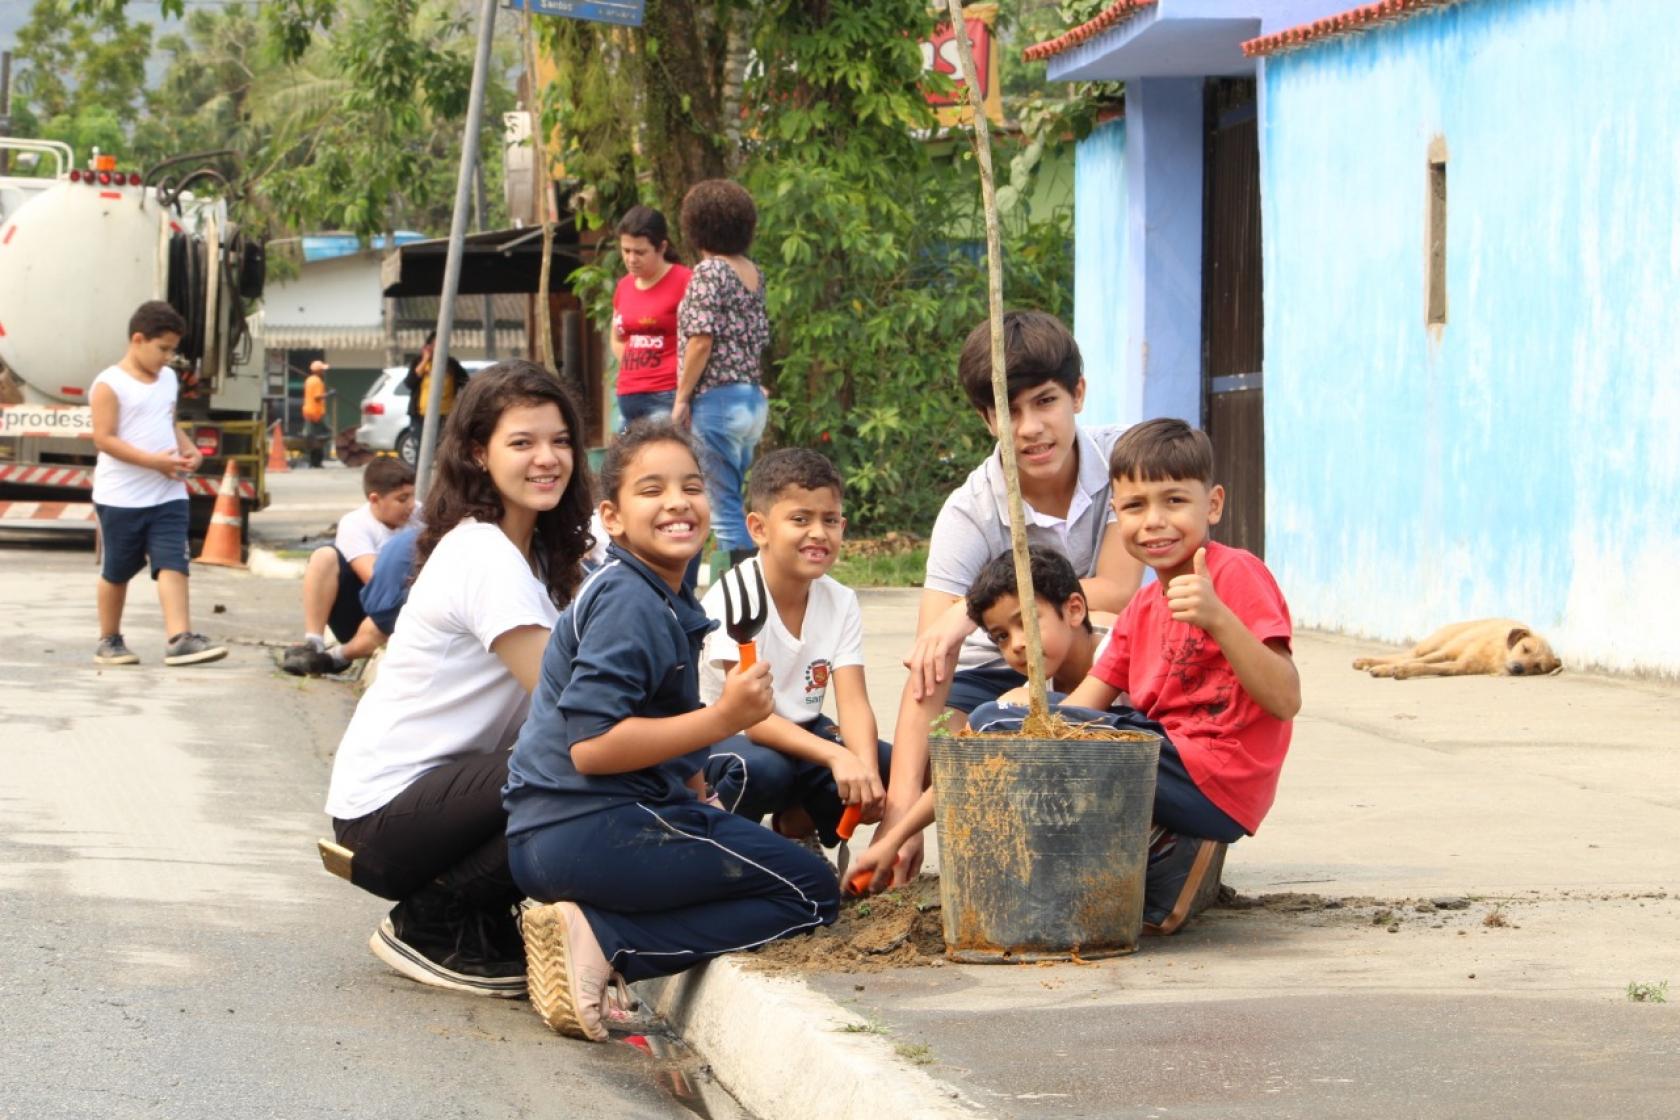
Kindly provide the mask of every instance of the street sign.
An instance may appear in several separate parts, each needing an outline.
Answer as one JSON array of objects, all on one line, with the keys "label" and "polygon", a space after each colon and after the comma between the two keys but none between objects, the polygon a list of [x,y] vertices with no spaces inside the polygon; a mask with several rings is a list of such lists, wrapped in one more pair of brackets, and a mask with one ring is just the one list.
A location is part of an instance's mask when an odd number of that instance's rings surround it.
[{"label": "street sign", "polygon": [[506,0],[506,6],[540,15],[548,15],[584,21],[601,22],[625,26],[638,27],[643,23],[645,0]]}]

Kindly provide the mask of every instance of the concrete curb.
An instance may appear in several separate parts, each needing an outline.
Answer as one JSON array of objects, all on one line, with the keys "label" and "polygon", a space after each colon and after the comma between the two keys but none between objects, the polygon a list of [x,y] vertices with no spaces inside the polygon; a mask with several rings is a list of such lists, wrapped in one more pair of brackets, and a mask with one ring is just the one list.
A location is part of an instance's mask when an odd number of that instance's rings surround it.
[{"label": "concrete curb", "polygon": [[709,1064],[714,1075],[748,1111],[767,1120],[882,1120],[887,1117],[914,1117],[918,1120],[975,1120],[985,1113],[955,1089],[914,1068],[896,1054],[891,1041],[870,1029],[867,1021],[796,979],[753,970],[726,956],[680,975],[637,985],[638,992]]}]

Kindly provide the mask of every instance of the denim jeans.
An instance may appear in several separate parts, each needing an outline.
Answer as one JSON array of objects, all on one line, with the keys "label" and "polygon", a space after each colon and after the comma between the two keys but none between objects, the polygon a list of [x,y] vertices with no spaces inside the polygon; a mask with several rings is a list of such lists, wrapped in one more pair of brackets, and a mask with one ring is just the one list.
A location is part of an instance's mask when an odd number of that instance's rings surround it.
[{"label": "denim jeans", "polygon": [[675,399],[675,389],[662,391],[622,394],[617,397],[618,409],[621,417],[620,432],[624,431],[635,421],[649,417],[670,415]]},{"label": "denim jeans", "polygon": [[727,550],[745,550],[753,547],[745,522],[742,487],[756,447],[763,434],[768,416],[768,400],[758,385],[732,382],[695,395],[692,405],[692,428],[700,443],[712,509],[712,527],[720,548]]}]

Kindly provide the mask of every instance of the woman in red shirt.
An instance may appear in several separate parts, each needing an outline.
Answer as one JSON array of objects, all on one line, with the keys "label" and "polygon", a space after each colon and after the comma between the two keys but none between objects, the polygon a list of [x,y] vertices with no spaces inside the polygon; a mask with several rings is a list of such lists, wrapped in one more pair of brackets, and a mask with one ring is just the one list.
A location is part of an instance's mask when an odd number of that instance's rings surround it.
[{"label": "woman in red shirt", "polygon": [[671,413],[678,379],[677,310],[690,280],[690,270],[680,263],[669,241],[667,221],[661,211],[639,204],[626,213],[617,226],[621,254],[628,270],[614,291],[611,345],[619,364],[617,391],[622,428],[644,417]]}]

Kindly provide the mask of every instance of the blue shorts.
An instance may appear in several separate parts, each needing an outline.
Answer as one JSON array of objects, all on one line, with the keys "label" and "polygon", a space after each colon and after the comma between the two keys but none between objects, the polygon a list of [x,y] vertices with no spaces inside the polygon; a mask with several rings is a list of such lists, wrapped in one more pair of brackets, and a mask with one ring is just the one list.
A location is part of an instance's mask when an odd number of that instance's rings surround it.
[{"label": "blue shorts", "polygon": [[408,594],[419,530],[417,526],[408,526],[394,534],[379,550],[370,579],[360,592],[360,606],[384,635],[392,634]]},{"label": "blue shorts", "polygon": [[189,550],[188,546],[189,502],[183,498],[150,507],[119,507],[94,504],[101,531],[103,554],[101,578],[111,584],[126,584],[150,562],[151,576],[155,580],[162,569],[189,574]]},{"label": "blue shorts", "polygon": [[995,700],[1004,693],[1027,683],[1027,678],[1003,665],[959,671],[954,674],[945,706],[967,714],[981,705]]}]

